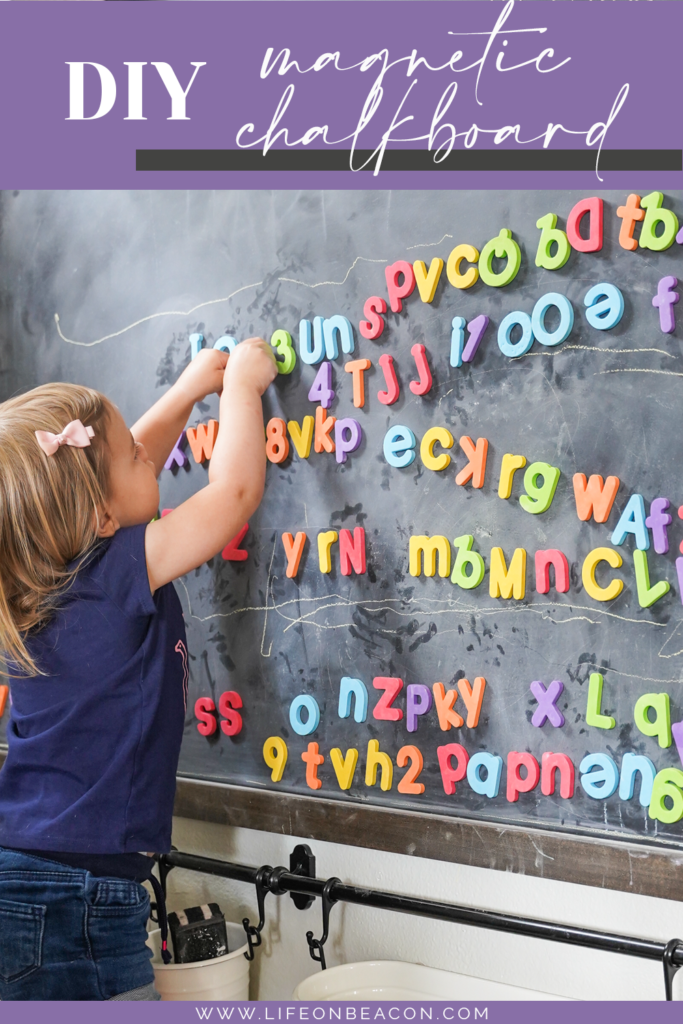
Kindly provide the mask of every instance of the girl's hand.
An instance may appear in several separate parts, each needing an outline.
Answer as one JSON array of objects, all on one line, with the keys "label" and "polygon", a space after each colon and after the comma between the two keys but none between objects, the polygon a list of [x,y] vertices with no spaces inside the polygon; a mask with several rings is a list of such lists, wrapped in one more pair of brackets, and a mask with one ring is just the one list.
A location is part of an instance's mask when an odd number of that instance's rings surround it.
[{"label": "girl's hand", "polygon": [[226,388],[232,385],[252,387],[256,389],[258,396],[262,395],[278,374],[277,362],[274,355],[273,349],[265,340],[258,338],[251,338],[240,343],[232,353],[224,374],[224,384]]},{"label": "girl's hand", "polygon": [[184,393],[193,404],[198,401],[202,401],[208,395],[214,393],[220,393],[223,387],[224,372],[229,358],[228,353],[221,350],[211,349],[202,349],[178,378],[175,387]]}]

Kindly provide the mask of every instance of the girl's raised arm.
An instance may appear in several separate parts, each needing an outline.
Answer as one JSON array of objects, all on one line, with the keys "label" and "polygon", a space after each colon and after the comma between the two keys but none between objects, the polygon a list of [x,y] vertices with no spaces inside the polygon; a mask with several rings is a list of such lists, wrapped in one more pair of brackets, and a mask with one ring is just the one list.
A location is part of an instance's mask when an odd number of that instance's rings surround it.
[{"label": "girl's raised arm", "polygon": [[158,476],[188,420],[195,403],[202,400],[208,395],[222,390],[224,373],[228,358],[227,352],[210,349],[200,351],[173,386],[130,428],[135,440],[143,444],[150,460],[154,465]]},{"label": "girl's raised arm", "polygon": [[[152,591],[202,564],[217,554],[240,529],[259,505],[265,484],[266,456],[261,396],[278,373],[272,348],[259,338],[240,343],[231,355],[224,373],[220,409],[220,429],[211,456],[208,485],[165,517],[148,525],[146,532],[146,555],[149,578]],[[173,442],[184,425],[184,420],[178,427]],[[133,429],[134,436],[137,427],[145,422],[145,416]]]}]

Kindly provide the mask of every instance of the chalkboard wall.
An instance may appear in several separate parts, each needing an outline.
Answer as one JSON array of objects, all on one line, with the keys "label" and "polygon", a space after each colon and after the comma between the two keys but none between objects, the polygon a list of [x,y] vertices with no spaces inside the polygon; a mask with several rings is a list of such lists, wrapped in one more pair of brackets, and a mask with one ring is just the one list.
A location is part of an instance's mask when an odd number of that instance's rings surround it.
[{"label": "chalkboard wall", "polygon": [[[634,705],[643,694],[668,694],[673,724],[683,719],[683,610],[675,565],[683,529],[683,452],[680,440],[683,305],[674,332],[664,333],[652,301],[661,277],[679,274],[682,248],[625,250],[617,241],[626,193],[604,192],[604,243],[600,252],[576,252],[556,271],[536,266],[540,218],[552,211],[563,229],[571,208],[587,194],[564,192],[279,192],[4,193],[0,261],[3,396],[48,380],[70,380],[102,389],[132,422],[173,382],[190,359],[190,335],[201,333],[207,346],[221,338],[290,332],[298,359],[292,373],[280,375],[265,397],[265,416],[299,421],[316,410],[307,396],[319,368],[299,358],[299,321],[341,315],[352,323],[356,350],[332,360],[334,398],[327,415],[355,418],[362,428],[362,444],[341,464],[333,454],[311,452],[268,466],[266,494],[242,544],[246,561],[216,559],[176,583],[187,622],[191,683],[180,769],[184,775],[319,797],[569,830],[678,841],[682,823],[657,821],[639,801],[640,776],[632,799],[589,797],[580,783],[579,765],[586,754],[607,754],[619,769],[625,753],[645,754],[658,770],[683,767],[675,742],[663,747],[634,723]],[[521,249],[521,268],[507,287],[454,288],[443,271],[431,304],[414,290],[375,341],[364,338],[358,328],[368,296],[388,297],[384,269],[397,261],[444,259],[461,242],[481,249],[505,227]],[[650,607],[641,607],[636,592],[632,535],[618,548],[610,537],[632,493],[671,501],[668,554],[647,550],[651,585],[667,579],[671,590]],[[567,296],[576,316],[571,334],[557,347],[534,346],[520,358],[507,358],[497,344],[498,327],[508,312],[527,311],[548,291]],[[488,570],[479,588],[467,590],[442,577],[409,574],[410,535],[472,536]],[[417,718],[417,731],[407,732],[407,687],[442,682],[446,691],[482,676],[487,681],[478,726],[441,730],[436,707]],[[511,802],[506,795],[509,751],[567,754],[577,770],[574,796],[544,795],[540,785]],[[478,795],[465,778],[446,794],[436,748],[453,743],[503,757],[498,796]],[[521,506],[523,472],[517,472],[509,500],[498,497],[501,461],[508,452],[561,470],[554,498],[547,512],[532,515]],[[317,534],[360,527],[365,530],[367,573],[344,576],[333,544],[331,573],[319,571]],[[572,483],[574,473],[620,477],[619,490],[607,523],[578,519]],[[528,551],[524,598],[493,598],[489,592],[490,551],[500,546],[509,562],[518,547]],[[194,703],[230,691],[242,696],[242,731],[201,735]],[[625,588],[613,602],[593,601],[582,584],[582,562],[598,546],[620,551],[624,566],[598,569],[598,583],[620,576]],[[601,281],[615,284],[624,295],[625,313],[613,330],[596,330],[587,322],[583,296]],[[206,483],[208,462],[198,465],[187,447],[188,466],[161,472],[161,508],[173,508]],[[568,593],[536,592],[533,554],[551,548],[565,552],[571,577]],[[451,366],[451,319],[491,319],[473,361]],[[433,426],[446,427],[455,440],[447,470],[428,470],[420,456],[420,438]],[[386,432],[399,423],[417,436],[416,458],[408,468],[392,468],[382,453]],[[458,442],[462,436],[489,440],[484,486],[454,483],[468,460]],[[338,716],[341,677],[361,679],[370,695],[366,722]],[[398,792],[397,752],[409,744],[423,756],[423,794]],[[531,724],[538,704],[529,684],[564,684],[557,706],[565,725]],[[403,712],[400,722],[374,718],[378,677],[400,678],[404,684],[394,706]],[[301,694],[313,696],[322,716],[315,732],[298,736],[290,721],[290,704]],[[394,765],[391,789],[366,785],[365,768],[371,739]],[[600,713],[616,720],[612,730],[586,724],[589,678],[599,672],[604,680]],[[351,789],[341,790],[329,755],[332,748],[359,750]],[[345,361],[370,358],[364,408],[355,408]],[[261,752],[269,736],[284,739],[289,755],[280,781],[274,782]],[[308,535],[298,575],[287,579],[282,533]],[[387,388],[378,357],[393,355],[401,394],[392,406],[379,403],[376,392]],[[410,391],[418,372],[411,348],[424,344],[434,383],[424,396]],[[301,753],[319,744],[318,790],[309,787]],[[195,408],[190,425],[218,416],[215,398]],[[681,194],[666,194],[663,206],[683,215]],[[466,716],[461,687],[454,709]],[[549,332],[558,324],[552,309],[545,320]]]}]

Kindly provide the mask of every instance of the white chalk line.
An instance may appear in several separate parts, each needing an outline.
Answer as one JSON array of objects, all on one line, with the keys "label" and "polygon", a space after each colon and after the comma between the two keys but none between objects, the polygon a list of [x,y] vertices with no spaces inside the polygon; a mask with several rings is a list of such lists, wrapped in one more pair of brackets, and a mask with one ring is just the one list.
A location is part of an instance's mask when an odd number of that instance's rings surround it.
[{"label": "white chalk line", "polygon": [[[669,358],[677,358],[673,354],[661,349],[650,347],[628,349],[610,348],[601,348],[596,346],[576,345],[565,345],[555,351],[546,351],[530,352],[526,355],[537,356],[549,356],[558,355],[571,350],[578,350],[592,352],[605,355],[624,354],[653,353],[662,355]],[[617,371],[603,371],[606,372],[619,372]]]},{"label": "white chalk line", "polygon": [[281,282],[291,283],[312,289],[316,289],[325,286],[339,286],[345,283],[358,262],[362,261],[370,263],[378,263],[385,264],[389,261],[385,259],[372,259],[361,256],[358,256],[352,265],[348,270],[342,281],[324,281],[312,284],[296,279],[292,279],[284,277],[276,278]]},{"label": "white chalk line", "polygon": [[665,375],[676,376],[683,376],[683,372],[667,371],[654,369],[640,368],[622,368],[595,372],[593,375],[601,375],[615,373],[631,372],[632,373],[645,373]]},{"label": "white chalk line", "polygon": [[454,236],[448,233],[443,235],[441,239],[437,242],[433,243],[421,243],[414,245],[406,247],[406,252],[417,248],[428,247],[434,247],[442,243],[446,238],[452,239]]},{"label": "white chalk line", "polygon": [[[586,621],[600,626],[604,616],[636,625],[667,629],[667,624],[650,620],[633,618],[601,609],[594,609],[573,605],[571,609],[572,614],[564,618],[554,619],[546,609],[553,609],[557,614],[563,607],[549,602],[540,602],[534,605],[519,605],[507,608],[499,605],[482,607],[461,604],[457,601],[446,601],[442,599],[420,598],[420,605],[447,606],[434,608],[413,607],[412,602],[402,598],[388,599],[350,600],[343,595],[335,593],[317,597],[298,597],[272,604],[240,607],[226,612],[216,612],[206,616],[200,616],[193,613],[189,593],[184,581],[180,580],[187,597],[189,615],[201,623],[218,618],[229,618],[249,612],[275,612],[293,625],[299,623],[332,629],[344,628],[355,623],[347,623],[331,626],[324,626],[310,621],[310,616],[331,607],[350,607],[370,610],[375,614],[380,611],[387,611],[403,617],[413,617],[417,614],[441,615],[454,613],[466,616],[489,614],[517,614],[525,612],[540,615],[559,625],[574,621]],[[323,602],[332,602],[294,619],[282,613],[282,609],[295,605],[310,603],[319,605]],[[405,610],[397,609],[391,605],[403,605]],[[574,614],[574,609],[585,614]]]},{"label": "white chalk line", "polygon": [[60,318],[58,313],[53,314],[59,336],[64,342],[81,347],[92,347],[122,335],[138,326],[157,318],[169,316],[188,316],[204,307],[226,302],[242,292],[261,286],[263,281],[243,286],[225,297],[207,301],[198,304],[186,311],[165,311],[149,315],[119,330],[96,340],[88,342],[77,341],[66,337],[62,332],[60,325]]}]

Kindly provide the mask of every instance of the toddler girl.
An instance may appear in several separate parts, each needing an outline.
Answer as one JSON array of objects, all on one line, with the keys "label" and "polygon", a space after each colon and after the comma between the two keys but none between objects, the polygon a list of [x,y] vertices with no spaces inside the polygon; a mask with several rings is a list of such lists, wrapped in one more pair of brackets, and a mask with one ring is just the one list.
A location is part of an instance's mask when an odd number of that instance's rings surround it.
[{"label": "toddler girl", "polygon": [[[48,384],[0,405],[0,650],[4,651],[12,694],[7,760],[0,773],[0,1000],[77,1000],[156,999],[149,950],[145,943],[150,898],[139,882],[150,877],[151,853],[169,851],[175,779],[187,700],[188,666],[182,610],[171,581],[214,557],[247,521],[262,499],[266,463],[261,396],[278,372],[272,348],[259,338],[241,343],[230,357],[218,350],[201,351],[168,392],[129,431],[116,407],[96,391],[69,384]],[[159,499],[157,476],[198,400],[221,390],[219,432],[211,458],[207,486],[162,519],[154,521]]]}]

